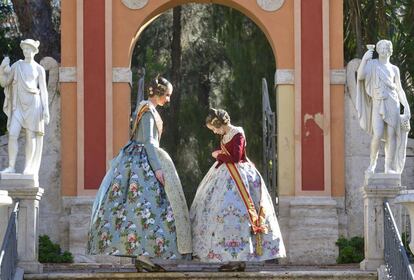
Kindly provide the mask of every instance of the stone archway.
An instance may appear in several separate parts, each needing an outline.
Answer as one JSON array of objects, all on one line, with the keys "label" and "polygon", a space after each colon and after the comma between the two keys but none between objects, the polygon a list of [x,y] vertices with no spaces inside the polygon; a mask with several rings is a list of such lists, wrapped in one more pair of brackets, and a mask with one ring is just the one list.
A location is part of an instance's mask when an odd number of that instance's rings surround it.
[{"label": "stone archway", "polygon": [[[343,95],[344,91],[342,13],[342,1],[317,0],[313,1],[299,0],[197,0],[190,2],[222,4],[237,9],[254,21],[262,30],[267,37],[275,55],[278,70],[275,75],[278,103],[278,158],[279,162],[278,179],[282,208],[292,211],[291,207],[306,208],[311,204],[331,208],[336,208],[336,200],[344,197],[344,162]],[[156,16],[166,10],[191,1],[187,0],[62,0],[62,66],[60,72],[62,100],[62,184],[62,197],[94,196],[106,168],[106,164],[126,141],[128,136],[128,126],[131,76],[130,61],[135,42],[143,28]],[[291,232],[295,230],[288,226],[292,217],[281,211],[287,217],[285,229]],[[332,248],[326,250],[327,259],[332,259]],[[298,216],[293,218],[299,220],[307,218]],[[292,244],[299,242],[296,235]],[[313,200],[316,195],[324,198]],[[304,195],[307,199],[301,200]]]}]

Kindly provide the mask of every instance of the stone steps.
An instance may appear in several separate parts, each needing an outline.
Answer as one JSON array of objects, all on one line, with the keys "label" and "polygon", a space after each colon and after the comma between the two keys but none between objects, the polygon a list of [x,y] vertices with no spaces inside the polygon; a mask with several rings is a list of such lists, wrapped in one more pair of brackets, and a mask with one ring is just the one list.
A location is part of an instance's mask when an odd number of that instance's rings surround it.
[{"label": "stone steps", "polygon": [[24,279],[40,280],[53,279],[58,279],[62,280],[71,279],[108,280],[112,279],[123,280],[141,279],[156,280],[166,279],[171,280],[181,279],[194,280],[214,280],[239,279],[254,280],[258,279],[265,280],[286,280],[290,279],[327,280],[377,280],[377,272],[355,271],[261,271],[259,272],[239,272],[235,273],[213,272],[177,272],[155,273],[114,272],[102,273],[59,273],[29,274],[25,275]]},{"label": "stone steps", "polygon": [[99,264],[78,264],[54,265],[48,264],[44,265],[44,274],[26,274],[24,279],[42,280],[47,279],[57,279],[66,280],[78,279],[101,280],[118,279],[116,280],[130,279],[142,279],[156,280],[161,279],[174,280],[178,279],[197,280],[210,280],[242,279],[251,280],[256,279],[265,280],[269,279],[276,280],[304,279],[317,280],[377,280],[377,272],[373,271],[361,271],[357,265],[316,266],[295,266],[271,264],[262,264],[248,263],[245,272],[218,272],[218,264],[204,264],[188,262],[176,264],[162,264],[169,271],[164,273],[136,273],[133,265],[129,264],[125,265]]}]

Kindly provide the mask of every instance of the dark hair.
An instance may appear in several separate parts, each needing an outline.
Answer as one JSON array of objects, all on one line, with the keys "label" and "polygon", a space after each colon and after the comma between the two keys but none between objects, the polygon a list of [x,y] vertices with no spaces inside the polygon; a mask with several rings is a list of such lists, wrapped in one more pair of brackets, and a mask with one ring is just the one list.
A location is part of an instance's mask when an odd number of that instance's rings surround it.
[{"label": "dark hair", "polygon": [[148,89],[148,93],[149,97],[154,96],[163,96],[167,92],[168,88],[172,88],[172,84],[165,78],[158,75],[157,76],[157,77],[151,81],[150,85]]},{"label": "dark hair", "polygon": [[206,118],[206,123],[207,125],[211,125],[216,128],[220,128],[221,126],[226,125],[230,123],[230,117],[228,113],[226,111],[222,109],[217,109],[211,108],[210,107],[209,112]]}]

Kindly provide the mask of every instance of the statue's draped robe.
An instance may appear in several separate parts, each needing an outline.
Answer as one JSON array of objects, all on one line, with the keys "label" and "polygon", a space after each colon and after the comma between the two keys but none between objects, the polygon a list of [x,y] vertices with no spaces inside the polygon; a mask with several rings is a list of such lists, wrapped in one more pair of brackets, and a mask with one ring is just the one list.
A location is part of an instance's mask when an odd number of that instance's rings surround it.
[{"label": "statue's draped robe", "polygon": [[[389,126],[393,127],[396,133],[397,141],[397,149],[395,155],[394,161],[397,173],[401,173],[404,167],[406,154],[406,146],[408,134],[408,130],[401,128],[400,103],[397,90],[399,90],[394,80],[386,73],[377,59],[367,61],[365,68],[365,80],[357,80],[356,107],[358,114],[359,122],[362,129],[371,135],[373,134],[372,119],[374,101],[379,108],[378,112],[385,123]],[[385,151],[386,157],[388,153],[388,143],[386,140]],[[387,130],[384,129],[383,141],[385,142]]]},{"label": "statue's draped robe", "polygon": [[12,65],[10,74],[3,73],[0,84],[4,87],[5,99],[3,107],[4,112],[8,118],[7,123],[7,128],[9,131],[11,120],[15,117],[22,127],[43,136],[44,132],[43,107],[41,98],[47,94],[46,84],[40,81],[45,81],[45,72],[42,66],[35,62],[32,63],[32,71],[24,71],[23,68],[25,63],[22,59]]}]

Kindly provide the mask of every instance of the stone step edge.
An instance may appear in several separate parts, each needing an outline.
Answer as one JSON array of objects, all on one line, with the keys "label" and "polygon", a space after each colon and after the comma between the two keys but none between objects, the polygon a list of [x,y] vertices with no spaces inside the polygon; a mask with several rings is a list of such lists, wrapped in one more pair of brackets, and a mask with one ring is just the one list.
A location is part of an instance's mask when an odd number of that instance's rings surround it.
[{"label": "stone step edge", "polygon": [[346,279],[377,279],[377,272],[373,271],[339,271],[282,271],[260,272],[177,272],[155,273],[55,273],[33,274],[25,274],[24,279],[40,280],[41,279],[112,279],[193,279],[267,279],[276,278],[287,279],[293,277],[293,279]]}]

